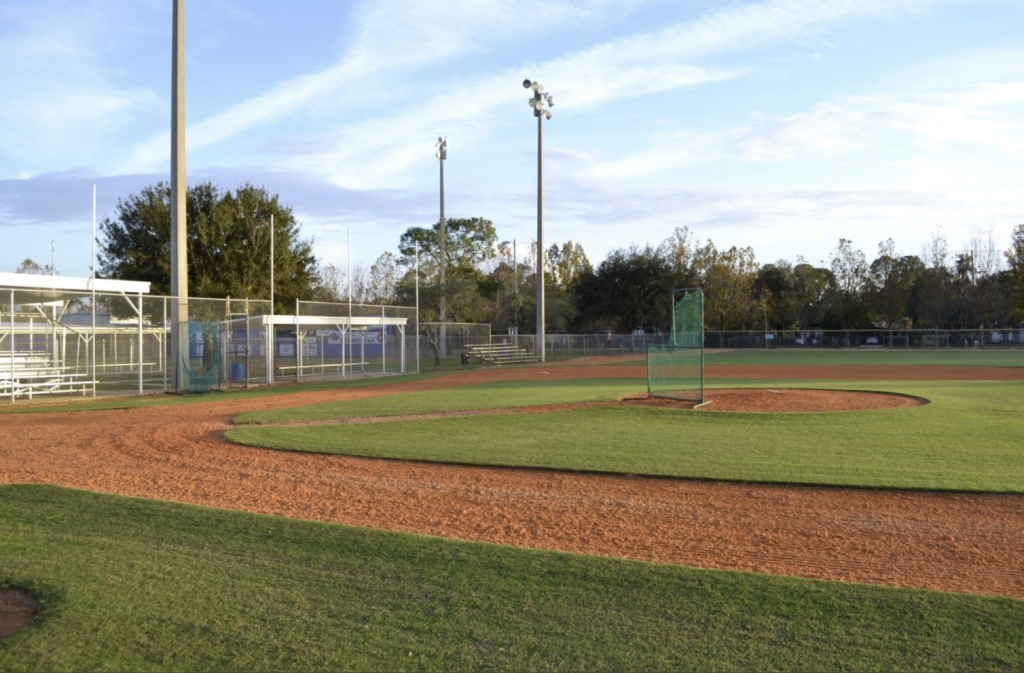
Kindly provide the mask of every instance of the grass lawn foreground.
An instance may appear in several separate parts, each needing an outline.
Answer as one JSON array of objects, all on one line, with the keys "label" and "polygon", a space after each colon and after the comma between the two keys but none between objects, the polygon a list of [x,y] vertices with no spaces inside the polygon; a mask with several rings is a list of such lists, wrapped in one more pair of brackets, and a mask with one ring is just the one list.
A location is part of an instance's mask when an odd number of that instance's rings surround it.
[{"label": "grass lawn foreground", "polygon": [[32,590],[44,606],[37,624],[0,643],[0,670],[946,670],[1021,670],[1024,666],[1024,601],[668,566],[455,541],[37,486],[2,486],[0,490],[0,581]]}]

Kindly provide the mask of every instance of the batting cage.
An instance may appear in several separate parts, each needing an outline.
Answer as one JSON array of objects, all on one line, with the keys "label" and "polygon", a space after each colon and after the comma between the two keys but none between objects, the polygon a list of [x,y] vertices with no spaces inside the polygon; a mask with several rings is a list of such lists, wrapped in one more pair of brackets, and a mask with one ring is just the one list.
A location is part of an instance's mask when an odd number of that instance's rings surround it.
[{"label": "batting cage", "polygon": [[649,345],[647,351],[647,366],[648,392],[651,397],[665,398],[704,403],[704,343],[703,292],[698,288],[686,288],[673,291],[672,300],[672,322],[669,343],[662,345]]}]

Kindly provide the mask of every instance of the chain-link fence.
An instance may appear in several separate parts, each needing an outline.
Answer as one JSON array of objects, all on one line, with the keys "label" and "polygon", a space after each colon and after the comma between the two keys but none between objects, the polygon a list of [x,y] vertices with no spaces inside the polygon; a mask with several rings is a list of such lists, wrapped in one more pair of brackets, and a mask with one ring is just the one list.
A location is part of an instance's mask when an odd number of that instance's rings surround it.
[{"label": "chain-link fence", "polygon": [[445,369],[480,363],[479,355],[483,353],[492,342],[491,327],[490,323],[453,323],[425,322],[420,324],[417,342],[417,350],[423,367],[430,369]]},{"label": "chain-link fence", "polygon": [[171,326],[177,298],[142,294],[0,287],[0,403],[68,396],[130,395],[179,390],[203,391],[317,377],[375,375],[417,371],[417,329],[415,308],[298,302],[295,315],[272,314],[270,302],[264,300],[187,298],[187,322],[180,325],[180,360],[172,356]]},{"label": "chain-link fence", "polygon": [[320,378],[396,374],[418,371],[416,345],[417,316],[415,308],[397,306],[297,301],[295,316],[274,316],[277,351],[275,358],[274,380],[304,380]]},{"label": "chain-link fence", "polygon": [[1024,328],[960,330],[890,330],[884,329],[838,330],[737,331],[705,332],[705,347],[710,348],[742,349],[747,348],[905,348],[1019,348],[1024,344]]}]

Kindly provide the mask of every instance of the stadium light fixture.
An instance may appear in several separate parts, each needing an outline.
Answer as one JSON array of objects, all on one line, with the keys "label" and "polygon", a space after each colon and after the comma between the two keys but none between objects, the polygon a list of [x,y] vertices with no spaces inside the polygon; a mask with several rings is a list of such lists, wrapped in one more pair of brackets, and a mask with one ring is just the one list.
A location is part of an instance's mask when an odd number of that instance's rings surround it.
[{"label": "stadium light fixture", "polygon": [[538,82],[525,79],[522,87],[533,90],[533,96],[527,100],[538,122],[537,181],[537,258],[536,341],[535,352],[540,362],[545,362],[545,322],[544,275],[543,208],[543,120],[551,120],[551,112],[549,108],[553,106],[553,97],[544,91],[544,87]]}]

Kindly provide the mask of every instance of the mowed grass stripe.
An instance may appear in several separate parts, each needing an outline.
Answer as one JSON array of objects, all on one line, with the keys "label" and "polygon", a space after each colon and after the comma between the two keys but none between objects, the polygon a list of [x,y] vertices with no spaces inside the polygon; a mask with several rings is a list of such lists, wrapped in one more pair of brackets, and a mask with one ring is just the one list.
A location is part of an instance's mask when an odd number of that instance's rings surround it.
[{"label": "mowed grass stripe", "polygon": [[[518,466],[694,478],[873,487],[1024,493],[1024,413],[1024,386],[991,382],[928,382],[874,387],[933,400],[925,407],[818,414],[758,414],[695,412],[636,407],[593,408],[545,413],[428,419],[368,425],[260,427],[236,427],[226,432],[229,440],[262,447],[352,455],[487,465]],[[393,398],[377,398],[377,408],[386,414]],[[519,388],[524,399],[533,399],[525,387]],[[440,390],[434,404],[444,407]]]},{"label": "mowed grass stripe", "polygon": [[38,624],[0,643],[0,670],[988,670],[1024,669],[1024,601],[686,568],[454,541],[35,486],[0,486],[0,580],[33,590],[44,607]]}]

